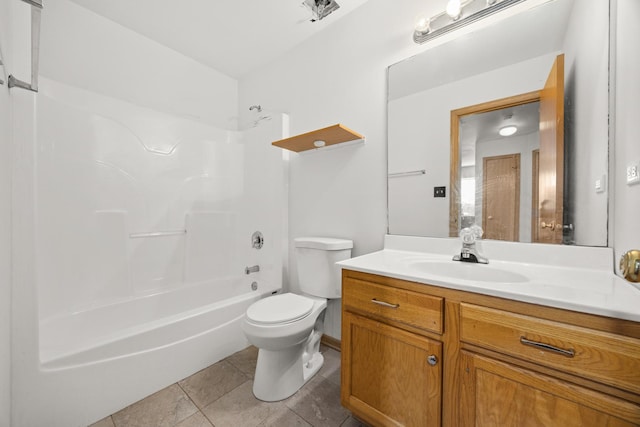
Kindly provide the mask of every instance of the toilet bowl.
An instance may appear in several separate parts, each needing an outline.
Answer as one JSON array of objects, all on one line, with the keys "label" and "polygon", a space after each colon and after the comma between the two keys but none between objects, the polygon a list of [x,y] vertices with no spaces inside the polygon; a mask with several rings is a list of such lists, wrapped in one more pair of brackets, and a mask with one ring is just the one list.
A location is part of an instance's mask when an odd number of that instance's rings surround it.
[{"label": "toilet bowl", "polygon": [[[285,293],[260,300],[248,309],[243,326],[243,330],[249,342],[259,348],[253,391],[257,398],[264,401],[276,401],[284,399],[292,395],[310,379],[323,365],[323,357],[319,351],[324,313],[327,303],[327,299]],[[287,311],[281,311],[285,306]]]},{"label": "toilet bowl", "polygon": [[253,388],[254,395],[259,399],[265,401],[277,401],[290,397],[317,373],[325,360],[319,350],[320,342],[323,332],[325,310],[329,298],[340,298],[341,286],[338,267],[334,263],[349,258],[353,244],[350,240],[326,238],[297,238],[295,242],[299,284],[302,294],[286,293],[267,297],[252,304],[247,310],[242,328],[249,342],[259,349]]}]

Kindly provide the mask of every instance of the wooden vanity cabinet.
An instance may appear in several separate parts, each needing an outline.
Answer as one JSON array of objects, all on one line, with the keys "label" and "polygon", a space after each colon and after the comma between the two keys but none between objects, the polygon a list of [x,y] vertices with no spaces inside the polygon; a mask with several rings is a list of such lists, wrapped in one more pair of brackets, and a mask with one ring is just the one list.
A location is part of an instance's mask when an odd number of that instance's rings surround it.
[{"label": "wooden vanity cabinet", "polygon": [[343,269],[341,403],[370,426],[444,426],[513,427],[532,426],[619,427],[640,426],[640,323],[580,313],[421,284]]},{"label": "wooden vanity cabinet", "polygon": [[[611,332],[587,328],[590,316],[584,316],[584,327],[474,304],[460,303],[460,339],[466,349],[461,352],[460,420],[462,426],[508,426],[627,427],[640,425],[640,406],[636,398],[640,392],[640,340],[615,333],[615,320]],[[635,403],[618,396],[635,398]]]},{"label": "wooden vanity cabinet", "polygon": [[343,276],[343,285],[341,402],[360,418],[373,426],[441,426],[442,389],[442,344],[438,339],[442,326],[442,298],[429,296],[409,290],[384,286],[350,277]]},{"label": "wooden vanity cabinet", "polygon": [[461,376],[460,426],[505,427],[547,426],[568,427],[630,427],[640,425],[640,406],[616,397],[549,376],[502,361],[470,352],[462,351],[461,364],[463,372]]}]

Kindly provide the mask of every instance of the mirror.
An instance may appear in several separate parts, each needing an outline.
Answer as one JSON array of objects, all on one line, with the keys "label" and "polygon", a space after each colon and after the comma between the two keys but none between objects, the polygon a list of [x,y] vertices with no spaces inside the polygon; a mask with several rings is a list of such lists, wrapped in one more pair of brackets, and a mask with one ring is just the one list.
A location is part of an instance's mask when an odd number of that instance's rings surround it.
[{"label": "mirror", "polygon": [[[554,0],[536,6],[432,48],[406,60],[389,67],[388,120],[388,234],[440,237],[457,236],[461,227],[476,223],[485,229],[485,238],[507,240],[601,246],[607,246],[607,227],[609,6],[607,2],[597,2],[587,7],[576,0]],[[562,58],[561,68],[554,71],[565,92],[557,101],[552,118],[548,118],[547,99],[540,101],[558,57]],[[519,128],[513,136],[505,137],[498,134],[499,129],[513,123]],[[501,171],[517,171],[506,176]],[[554,137],[553,146],[549,140],[549,133]],[[550,127],[559,120],[560,126]]]}]

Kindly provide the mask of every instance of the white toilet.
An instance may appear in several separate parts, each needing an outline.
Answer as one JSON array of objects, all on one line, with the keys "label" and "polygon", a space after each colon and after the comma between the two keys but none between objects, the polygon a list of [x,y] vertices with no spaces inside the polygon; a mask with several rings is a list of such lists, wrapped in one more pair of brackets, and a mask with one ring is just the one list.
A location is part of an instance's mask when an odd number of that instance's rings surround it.
[{"label": "white toilet", "polygon": [[257,364],[254,378],[253,393],[259,399],[265,401],[276,401],[284,399],[292,395],[306,383],[321,367],[324,361],[322,354],[319,352],[320,340],[323,333],[324,313],[328,299],[341,298],[341,285],[340,270],[334,263],[350,258],[353,242],[349,240],[317,237],[295,238],[295,255],[300,289],[304,295],[286,293],[268,297],[252,304],[247,310],[243,324],[243,330],[249,342],[259,348]]}]

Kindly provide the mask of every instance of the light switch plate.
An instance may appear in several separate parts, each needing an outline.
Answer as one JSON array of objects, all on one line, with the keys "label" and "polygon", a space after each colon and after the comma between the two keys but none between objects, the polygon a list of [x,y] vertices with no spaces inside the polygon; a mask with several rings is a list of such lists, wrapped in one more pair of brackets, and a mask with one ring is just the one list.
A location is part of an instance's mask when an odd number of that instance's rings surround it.
[{"label": "light switch plate", "polygon": [[631,164],[627,166],[626,171],[626,181],[628,185],[630,185],[635,184],[640,182],[640,165],[637,163],[633,164]]},{"label": "light switch plate", "polygon": [[603,176],[595,180],[595,189],[596,193],[601,193],[605,192],[606,188],[606,175],[601,175]]}]

